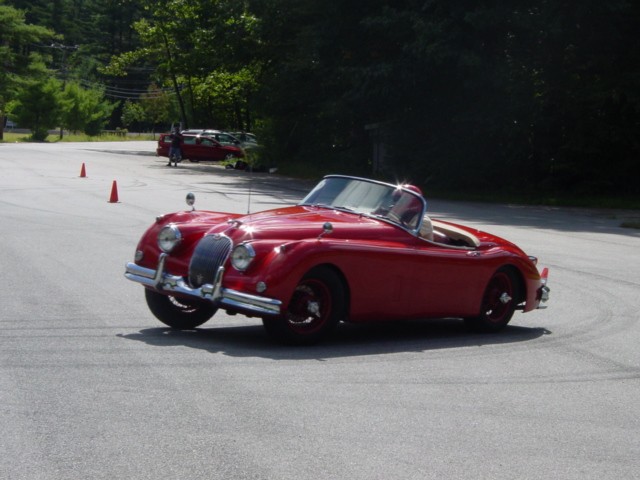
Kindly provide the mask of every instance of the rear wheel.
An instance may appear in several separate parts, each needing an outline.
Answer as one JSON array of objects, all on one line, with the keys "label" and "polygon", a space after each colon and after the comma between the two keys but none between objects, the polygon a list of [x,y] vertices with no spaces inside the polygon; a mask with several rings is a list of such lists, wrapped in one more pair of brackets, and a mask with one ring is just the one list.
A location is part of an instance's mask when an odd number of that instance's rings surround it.
[{"label": "rear wheel", "polygon": [[508,324],[512,317],[519,300],[519,284],[516,274],[511,267],[503,267],[496,271],[489,281],[483,296],[480,314],[476,317],[465,319],[466,323],[472,330],[480,332],[495,332],[501,330]]},{"label": "rear wheel", "polygon": [[295,288],[287,309],[280,318],[263,318],[263,323],[267,332],[276,339],[284,343],[301,345],[315,343],[327,336],[344,316],[346,301],[345,291],[341,280],[337,274],[327,267],[318,267],[310,271],[303,277]]},{"label": "rear wheel", "polygon": [[145,289],[145,297],[149,308],[156,318],[165,324],[175,329],[192,329],[203,324],[211,318],[217,310],[215,306],[209,302],[204,301],[192,300],[161,294],[149,289]]}]

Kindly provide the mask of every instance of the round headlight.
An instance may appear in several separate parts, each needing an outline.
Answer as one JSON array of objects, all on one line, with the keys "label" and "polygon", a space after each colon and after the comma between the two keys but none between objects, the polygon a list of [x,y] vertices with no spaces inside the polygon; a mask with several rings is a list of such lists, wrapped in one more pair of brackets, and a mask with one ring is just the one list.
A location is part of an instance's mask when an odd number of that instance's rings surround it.
[{"label": "round headlight", "polygon": [[158,246],[163,252],[168,253],[172,251],[182,240],[182,236],[180,231],[177,226],[173,225],[168,225],[163,227],[158,234],[157,241]]},{"label": "round headlight", "polygon": [[231,255],[231,263],[234,268],[239,271],[246,271],[255,256],[255,252],[253,248],[250,244],[242,244],[235,247]]}]

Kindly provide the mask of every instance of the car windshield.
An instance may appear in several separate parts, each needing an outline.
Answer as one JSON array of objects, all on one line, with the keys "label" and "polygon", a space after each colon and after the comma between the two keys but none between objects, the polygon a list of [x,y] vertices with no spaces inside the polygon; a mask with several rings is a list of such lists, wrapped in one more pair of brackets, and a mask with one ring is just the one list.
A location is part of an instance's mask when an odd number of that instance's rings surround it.
[{"label": "car windshield", "polygon": [[418,230],[426,208],[426,202],[420,195],[402,187],[375,181],[352,177],[332,176],[325,178],[301,201],[299,205],[310,205],[345,210],[359,214],[376,217],[399,225],[410,230]]}]

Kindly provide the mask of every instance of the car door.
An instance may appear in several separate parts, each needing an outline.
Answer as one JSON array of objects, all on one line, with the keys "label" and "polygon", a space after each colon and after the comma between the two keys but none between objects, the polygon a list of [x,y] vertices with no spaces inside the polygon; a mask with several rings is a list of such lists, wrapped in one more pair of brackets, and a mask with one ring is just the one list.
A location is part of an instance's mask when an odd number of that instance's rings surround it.
[{"label": "car door", "polygon": [[240,143],[237,139],[232,136],[228,134],[221,133],[215,135],[215,139],[222,145],[239,146]]},{"label": "car door", "polygon": [[445,246],[440,246],[434,243],[417,240],[422,243],[416,245],[411,273],[411,281],[412,289],[408,293],[407,299],[411,316],[462,316],[476,314],[485,287],[493,267],[490,256],[485,256],[486,252],[476,249]]},{"label": "car door", "polygon": [[182,156],[187,159],[196,161],[200,159],[198,149],[196,143],[196,137],[188,135],[184,135],[182,141]]},{"label": "car door", "polygon": [[225,155],[224,149],[222,147],[219,143],[211,138],[204,138],[204,137],[200,139],[200,147],[206,160],[220,160],[224,159]]}]

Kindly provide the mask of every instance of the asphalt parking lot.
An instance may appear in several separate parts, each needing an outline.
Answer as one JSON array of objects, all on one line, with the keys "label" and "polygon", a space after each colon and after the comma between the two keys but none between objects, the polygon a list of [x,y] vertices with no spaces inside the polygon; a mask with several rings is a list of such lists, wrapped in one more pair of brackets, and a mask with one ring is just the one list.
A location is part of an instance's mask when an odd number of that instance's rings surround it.
[{"label": "asphalt parking lot", "polygon": [[[198,331],[171,332],[149,314],[141,287],[123,278],[124,265],[133,255],[139,236],[158,214],[187,208],[183,196],[194,191],[197,208],[243,213],[294,203],[303,197],[310,185],[274,175],[225,170],[210,164],[184,163],[173,169],[154,155],[154,142],[77,144],[0,144],[0,208],[3,287],[0,291],[0,479],[172,479],[179,478],[304,480],[319,479],[625,479],[640,478],[640,318],[637,298],[640,291],[640,231],[619,227],[626,212],[450,202],[428,198],[431,216],[475,226],[512,240],[550,269],[551,298],[548,309],[516,316],[506,331],[492,335],[469,334],[456,319],[340,326],[330,341],[308,348],[283,347],[268,340],[259,320],[219,313]],[[115,181],[118,202],[109,202]],[[79,177],[83,163],[87,177]]]}]

